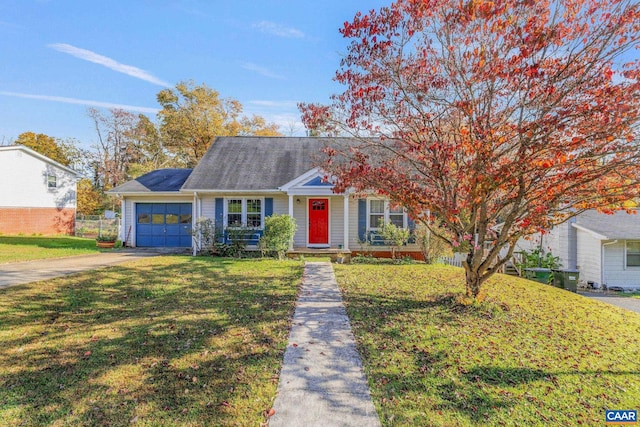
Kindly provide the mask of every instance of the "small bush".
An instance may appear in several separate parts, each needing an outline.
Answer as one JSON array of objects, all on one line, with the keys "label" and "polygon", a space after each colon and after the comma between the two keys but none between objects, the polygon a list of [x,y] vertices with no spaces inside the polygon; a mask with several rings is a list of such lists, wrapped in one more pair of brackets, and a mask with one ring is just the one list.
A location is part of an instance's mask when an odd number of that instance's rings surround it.
[{"label": "small bush", "polygon": [[265,218],[265,226],[264,233],[260,241],[261,249],[266,252],[276,253],[279,260],[284,259],[286,253],[297,229],[295,218],[282,214],[284,215],[272,215]]},{"label": "small bush", "polygon": [[203,253],[210,254],[215,252],[215,245],[218,235],[217,235],[214,223],[210,218],[201,217],[197,219],[194,229],[192,229],[191,234],[194,238],[194,244],[198,253]]},{"label": "small bush", "polygon": [[392,223],[384,223],[382,220],[380,223],[380,235],[386,245],[390,246],[392,254],[392,258],[395,259],[396,257],[396,252],[399,247],[406,245],[409,240],[411,234],[410,230],[404,228],[398,227]]}]

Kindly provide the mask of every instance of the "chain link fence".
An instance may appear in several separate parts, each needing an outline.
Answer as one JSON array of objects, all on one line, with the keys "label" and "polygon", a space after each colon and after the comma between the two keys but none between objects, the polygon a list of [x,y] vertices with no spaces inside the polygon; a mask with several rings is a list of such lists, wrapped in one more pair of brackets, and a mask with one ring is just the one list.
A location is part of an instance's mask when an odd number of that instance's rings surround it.
[{"label": "chain link fence", "polygon": [[118,235],[120,227],[120,218],[106,219],[99,216],[76,216],[75,233],[76,237],[94,238],[107,235]]}]

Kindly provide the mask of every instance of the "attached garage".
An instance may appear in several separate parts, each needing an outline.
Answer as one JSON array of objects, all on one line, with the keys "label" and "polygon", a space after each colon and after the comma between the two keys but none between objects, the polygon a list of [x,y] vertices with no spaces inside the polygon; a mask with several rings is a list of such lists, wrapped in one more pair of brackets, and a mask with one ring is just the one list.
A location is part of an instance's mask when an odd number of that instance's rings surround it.
[{"label": "attached garage", "polygon": [[136,246],[141,247],[191,247],[192,243],[191,229],[192,225],[192,203],[136,203]]}]

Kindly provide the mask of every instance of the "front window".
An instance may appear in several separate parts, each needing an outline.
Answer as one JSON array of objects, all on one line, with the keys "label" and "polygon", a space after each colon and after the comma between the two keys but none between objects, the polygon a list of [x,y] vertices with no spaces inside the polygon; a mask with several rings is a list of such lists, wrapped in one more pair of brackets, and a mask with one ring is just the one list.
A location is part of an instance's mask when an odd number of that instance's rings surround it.
[{"label": "front window", "polygon": [[407,228],[407,217],[406,213],[402,207],[392,205],[388,200],[376,199],[368,199],[367,204],[368,210],[367,215],[368,223],[367,225],[369,230],[379,230],[381,223],[391,223],[400,228]]},{"label": "front window", "polygon": [[55,175],[48,175],[47,178],[47,182],[48,188],[57,188],[57,179]]},{"label": "front window", "polygon": [[385,202],[384,200],[369,200],[369,229],[378,229],[385,220],[385,210],[384,206]]},{"label": "front window", "polygon": [[227,201],[227,226],[232,227],[241,227],[243,223],[242,218],[242,199],[231,199]]},{"label": "front window", "polygon": [[263,222],[263,199],[227,199],[226,204],[226,226],[231,227],[240,227],[245,226],[251,228],[262,228]]},{"label": "front window", "polygon": [[628,241],[626,248],[626,267],[640,267],[640,241]]}]

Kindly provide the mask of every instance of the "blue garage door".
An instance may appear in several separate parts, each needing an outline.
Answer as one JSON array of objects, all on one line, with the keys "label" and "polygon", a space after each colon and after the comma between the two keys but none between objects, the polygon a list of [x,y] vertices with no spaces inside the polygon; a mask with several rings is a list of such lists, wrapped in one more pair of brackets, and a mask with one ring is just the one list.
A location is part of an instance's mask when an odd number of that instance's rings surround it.
[{"label": "blue garage door", "polygon": [[192,203],[136,203],[136,246],[141,247],[191,247],[192,242],[192,238],[190,233],[192,224]]}]

